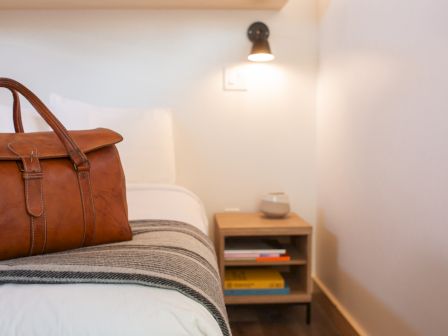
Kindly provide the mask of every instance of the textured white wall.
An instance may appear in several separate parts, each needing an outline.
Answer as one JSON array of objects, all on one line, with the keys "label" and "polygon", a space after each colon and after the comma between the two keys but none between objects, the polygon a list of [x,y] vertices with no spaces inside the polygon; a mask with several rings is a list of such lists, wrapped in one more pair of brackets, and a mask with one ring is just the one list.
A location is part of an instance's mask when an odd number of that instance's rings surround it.
[{"label": "textured white wall", "polygon": [[320,278],[370,335],[428,335],[435,336],[448,334],[448,321],[446,315],[448,272],[448,113],[448,21],[446,16],[448,5],[447,1],[405,0],[320,0],[321,66],[318,89],[318,192],[317,273]]},{"label": "textured white wall", "polygon": [[[170,107],[174,111],[178,183],[191,189],[203,199],[210,214],[228,207],[238,207],[244,210],[255,210],[259,196],[270,191],[285,191],[290,194],[293,208],[313,223],[315,210],[315,82],[317,60],[315,5],[314,0],[292,0],[281,12],[234,11],[0,11],[0,74],[23,81],[46,101],[52,91],[64,96],[104,106],[141,106]],[[251,46],[245,34],[250,23],[262,19],[271,29],[271,46],[277,57],[275,63],[248,66],[248,92],[223,92],[222,87],[222,69],[227,66],[244,62]]]}]

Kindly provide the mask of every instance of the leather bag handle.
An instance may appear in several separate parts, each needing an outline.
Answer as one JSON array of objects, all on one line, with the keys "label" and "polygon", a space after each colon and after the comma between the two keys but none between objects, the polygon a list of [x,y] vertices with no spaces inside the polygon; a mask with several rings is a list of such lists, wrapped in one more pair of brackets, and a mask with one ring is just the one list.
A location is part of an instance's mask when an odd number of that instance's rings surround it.
[{"label": "leather bag handle", "polygon": [[13,111],[15,128],[18,133],[23,132],[23,129],[20,110],[20,104],[18,94],[19,93],[29,101],[34,108],[53,130],[60,140],[66,149],[76,169],[89,170],[90,167],[89,162],[85,154],[81,150],[74,140],[72,139],[67,130],[60,121],[56,118],[39,98],[32,92],[22,84],[14,80],[7,78],[0,78],[0,87],[8,89],[12,92],[14,100],[14,109]]},{"label": "leather bag handle", "polygon": [[22,124],[21,108],[19,95],[15,90],[11,89],[8,90],[12,93],[13,99],[13,119],[15,131],[17,133],[24,133],[23,122]]},{"label": "leather bag handle", "polygon": [[20,99],[19,95],[16,91],[12,90],[11,90],[13,97],[13,118],[14,126],[16,133],[24,133],[24,131],[21,114],[21,110]]}]

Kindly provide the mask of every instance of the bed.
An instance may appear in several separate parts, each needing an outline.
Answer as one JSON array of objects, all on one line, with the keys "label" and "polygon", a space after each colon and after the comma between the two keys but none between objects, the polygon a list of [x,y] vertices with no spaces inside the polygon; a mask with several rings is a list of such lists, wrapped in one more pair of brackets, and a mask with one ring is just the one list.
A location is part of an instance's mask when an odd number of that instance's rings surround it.
[{"label": "bed", "polygon": [[[129,214],[134,234],[132,241],[45,255],[0,262],[0,335],[52,336],[155,335],[230,335],[220,281],[213,248],[207,237],[209,230],[208,221],[201,201],[191,192],[175,184],[175,161],[171,111],[167,109],[139,108],[115,108],[95,106],[52,94],[50,98],[50,108],[69,129],[90,129],[100,126],[117,130],[126,140],[118,145],[126,176]],[[27,131],[47,130],[35,114],[24,106],[22,110]],[[0,117],[9,116],[10,108],[0,106]],[[0,128],[10,124],[10,120],[1,120]],[[10,127],[1,131],[14,132]]]},{"label": "bed", "polygon": [[[0,335],[43,335],[47,336],[58,335],[180,335],[230,335],[222,302],[216,305],[221,309],[221,316],[213,315],[209,305],[193,298],[178,290],[150,287],[146,285],[102,283],[30,284],[19,282],[0,284]],[[183,222],[184,227],[207,234],[208,224],[201,201],[192,193],[178,185],[130,185],[128,192],[129,214],[131,220],[165,220],[156,225],[166,225]]]}]

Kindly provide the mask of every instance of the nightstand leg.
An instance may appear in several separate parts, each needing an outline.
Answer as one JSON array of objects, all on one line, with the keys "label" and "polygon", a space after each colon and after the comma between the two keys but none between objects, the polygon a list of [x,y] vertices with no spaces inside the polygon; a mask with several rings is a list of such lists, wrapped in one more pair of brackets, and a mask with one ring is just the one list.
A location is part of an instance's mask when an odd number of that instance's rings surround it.
[{"label": "nightstand leg", "polygon": [[311,322],[311,303],[307,303],[306,306],[306,323],[308,326]]}]

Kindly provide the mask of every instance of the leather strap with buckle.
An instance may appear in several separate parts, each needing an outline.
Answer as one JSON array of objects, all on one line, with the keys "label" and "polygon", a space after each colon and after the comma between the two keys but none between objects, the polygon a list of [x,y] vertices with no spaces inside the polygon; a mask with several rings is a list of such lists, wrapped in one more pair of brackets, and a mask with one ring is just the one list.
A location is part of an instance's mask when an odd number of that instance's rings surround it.
[{"label": "leather strap with buckle", "polygon": [[42,179],[44,175],[42,171],[38,156],[37,149],[31,144],[14,142],[16,143],[9,143],[8,148],[17,155],[18,155],[21,160],[22,177],[24,181],[24,188],[26,209],[28,214],[30,215],[31,229],[30,238],[31,238],[29,255],[41,254],[44,252],[46,243],[46,221]]}]

